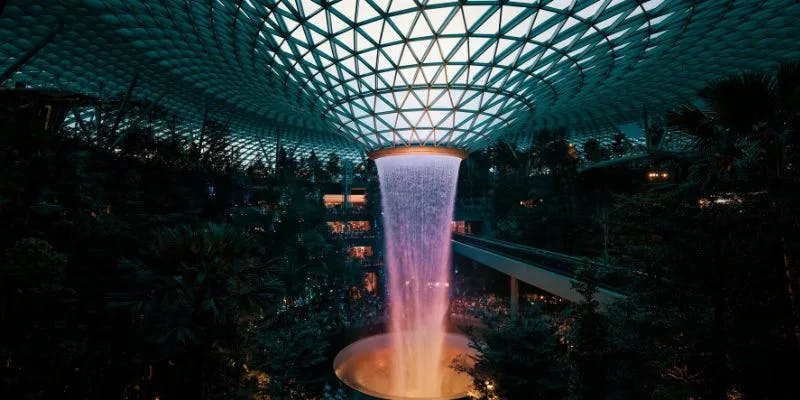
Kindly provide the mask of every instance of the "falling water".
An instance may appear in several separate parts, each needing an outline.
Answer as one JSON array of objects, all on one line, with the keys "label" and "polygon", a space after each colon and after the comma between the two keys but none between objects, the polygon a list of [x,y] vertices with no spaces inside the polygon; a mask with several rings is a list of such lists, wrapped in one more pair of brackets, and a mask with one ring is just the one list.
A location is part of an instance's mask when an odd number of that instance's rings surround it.
[{"label": "falling water", "polygon": [[409,397],[438,397],[441,391],[442,381],[440,365],[446,332],[444,319],[448,307],[451,222],[460,159],[452,156],[434,155],[397,155],[376,159],[381,188],[389,285],[390,331],[392,346],[392,359],[391,384],[394,391]]}]

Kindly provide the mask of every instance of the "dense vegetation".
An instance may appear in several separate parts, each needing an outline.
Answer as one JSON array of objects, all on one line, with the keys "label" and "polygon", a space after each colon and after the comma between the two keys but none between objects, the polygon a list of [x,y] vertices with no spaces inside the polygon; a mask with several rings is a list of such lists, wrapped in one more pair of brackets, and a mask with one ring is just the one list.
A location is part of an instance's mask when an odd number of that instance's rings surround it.
[{"label": "dense vegetation", "polygon": [[[579,272],[582,282],[578,288],[587,300],[556,312],[525,310],[517,317],[486,317],[487,327],[473,335],[474,344],[483,352],[472,372],[480,398],[667,399],[796,399],[800,351],[800,147],[800,64],[782,66],[775,74],[748,73],[715,82],[700,92],[704,106],[684,105],[664,117],[664,126],[680,129],[696,139],[697,151],[684,160],[652,153],[643,169],[624,161],[603,170],[578,170],[578,160],[563,137],[548,133],[526,151],[502,144],[483,154],[485,169],[461,171],[467,174],[492,170],[481,182],[496,194],[488,199],[498,220],[487,233],[549,249],[592,256],[611,265],[607,270],[588,266]],[[627,275],[626,298],[602,313],[592,295],[608,273]],[[650,170],[670,171],[671,179],[648,184],[643,173]],[[615,151],[589,142],[592,157],[608,159]],[[532,195],[541,200],[531,209],[518,205]],[[551,172],[539,178],[533,169],[539,162]],[[663,128],[653,127],[654,133],[663,134]],[[544,182],[545,189],[537,190],[537,182]],[[603,179],[587,186],[588,179]]]},{"label": "dense vegetation", "polygon": [[[342,245],[327,235],[320,190],[343,172],[336,154],[298,158],[281,148],[274,169],[260,162],[242,166],[222,124],[206,120],[198,138],[188,139],[173,129],[156,138],[152,122],[161,112],[148,105],[128,105],[126,121],[119,100],[101,104],[102,117],[57,131],[43,129],[40,120],[23,118],[14,110],[3,110],[0,120],[0,388],[3,397],[29,399],[176,399],[291,399],[344,398],[331,376],[329,358],[347,339],[347,330],[383,314],[379,297],[354,295],[350,288],[361,285],[359,271],[345,264]],[[748,74],[714,82],[700,93],[705,106],[686,105],[647,127],[649,157],[644,166],[621,162],[607,168],[585,168],[587,163],[618,160],[632,149],[622,134],[607,146],[591,139],[582,144],[582,158],[563,130],[543,130],[523,149],[504,142],[473,155],[461,166],[459,204],[479,204],[484,213],[486,235],[596,259],[576,272],[584,301],[564,307],[523,307],[517,317],[495,312],[479,314],[485,324],[471,328],[473,343],[481,352],[474,366],[455,364],[474,376],[476,397],[487,399],[794,399],[796,377],[800,375],[800,262],[800,66],[787,65],[774,74]],[[696,139],[696,153],[666,156],[655,146],[666,128],[678,128]],[[593,295],[609,274],[624,278],[627,297],[603,311]],[[372,165],[366,165],[369,205],[377,216],[378,193]],[[642,179],[646,170],[669,171],[670,178],[653,184]],[[486,285],[484,277],[458,277],[463,286]]]},{"label": "dense vegetation", "polygon": [[316,155],[297,160],[282,149],[275,170],[260,163],[242,167],[235,151],[227,144],[225,127],[206,120],[198,140],[187,140],[172,130],[160,138],[154,137],[152,115],[129,113],[128,127],[119,127],[119,101],[102,103],[103,117],[55,132],[43,129],[41,121],[8,108],[0,118],[0,316],[0,392],[4,398],[37,399],[170,399],[289,398],[318,398],[330,374],[328,360],[332,342],[344,327],[356,324],[366,307],[377,307],[373,298],[353,299],[346,289],[361,282],[358,271],[346,268],[342,246],[327,235],[320,187],[340,174],[337,155],[325,165]]}]

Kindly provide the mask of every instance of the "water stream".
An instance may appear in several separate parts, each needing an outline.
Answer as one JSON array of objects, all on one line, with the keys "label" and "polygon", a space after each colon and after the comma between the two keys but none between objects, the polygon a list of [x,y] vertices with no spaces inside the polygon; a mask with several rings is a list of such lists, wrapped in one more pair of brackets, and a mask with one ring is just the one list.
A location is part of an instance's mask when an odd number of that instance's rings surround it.
[{"label": "water stream", "polygon": [[390,331],[392,368],[390,372],[392,391],[411,397],[438,397],[442,390],[442,374],[440,365],[446,335],[445,320],[449,299],[451,225],[459,164],[461,160],[457,157],[440,155],[397,155],[376,159],[380,181],[386,249],[385,259],[389,284]]}]

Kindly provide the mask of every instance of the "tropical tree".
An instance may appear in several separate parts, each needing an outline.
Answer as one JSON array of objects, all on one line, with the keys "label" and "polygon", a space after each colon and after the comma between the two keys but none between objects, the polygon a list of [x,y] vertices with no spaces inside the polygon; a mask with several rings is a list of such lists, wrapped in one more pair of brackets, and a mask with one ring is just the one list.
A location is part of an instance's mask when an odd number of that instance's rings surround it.
[{"label": "tropical tree", "polygon": [[342,172],[341,161],[339,155],[333,152],[329,154],[328,159],[325,165],[325,170],[331,180],[336,181],[339,177]]},{"label": "tropical tree", "polygon": [[705,107],[686,105],[668,114],[667,122],[673,127],[696,137],[701,155],[711,168],[708,168],[709,176],[704,184],[712,186],[734,179],[737,171],[752,175],[749,180],[767,183],[786,175],[792,144],[797,142],[797,138],[800,89],[800,63],[782,65],[776,74],[761,72],[750,72],[713,82],[698,93]]},{"label": "tropical tree", "polygon": [[567,308],[565,312],[565,318],[569,327],[565,339],[568,344],[568,356],[570,368],[570,390],[571,398],[578,399],[590,399],[605,398],[609,392],[608,383],[610,344],[608,339],[609,331],[607,318],[600,309],[599,303],[596,298],[601,272],[594,263],[587,261],[576,270],[576,279],[573,283],[573,287],[583,297],[580,301]]},{"label": "tropical tree", "polygon": [[[263,260],[263,250],[251,237],[229,226],[209,224],[196,229],[186,227],[168,228],[157,231],[149,245],[136,260],[123,260],[121,268],[135,284],[137,291],[111,294],[110,308],[127,310],[140,321],[137,325],[145,342],[152,344],[151,350],[145,350],[141,357],[158,370],[169,370],[168,365],[177,365],[183,369],[182,378],[170,385],[152,390],[176,393],[193,393],[199,398],[220,398],[235,386],[228,382],[242,363],[242,355],[237,349],[239,338],[252,322],[275,310],[278,290],[276,274]],[[198,386],[194,384],[197,380],[204,383]]]},{"label": "tropical tree", "polygon": [[564,349],[557,339],[556,329],[553,325],[553,320],[536,308],[523,308],[517,317],[484,313],[479,316],[486,326],[469,329],[470,344],[477,352],[472,363],[463,359],[455,361],[454,368],[469,374],[473,380],[473,387],[479,399],[489,400],[502,399],[536,399],[540,400],[562,398],[567,394],[567,376],[563,359]]},{"label": "tropical tree", "polygon": [[601,161],[609,159],[608,149],[602,146],[596,138],[592,138],[587,140],[583,144],[583,151],[588,162],[592,163]]},{"label": "tropical tree", "polygon": [[793,334],[795,321],[785,290],[785,276],[779,250],[782,232],[774,226],[777,211],[769,206],[769,197],[752,197],[740,202],[700,203],[686,190],[652,191],[626,198],[618,198],[613,210],[609,249],[611,257],[631,267],[629,296],[610,310],[610,340],[612,344],[612,380],[621,398],[635,398],[657,392],[659,398],[677,399],[690,397],[725,398],[735,393],[754,398],[782,398],[779,393],[791,391],[792,377],[798,368],[787,361],[798,354]]},{"label": "tropical tree", "polygon": [[313,149],[305,163],[307,174],[311,182],[327,182],[330,178],[327,172],[323,167],[322,163],[319,159],[315,151]]},{"label": "tropical tree", "polygon": [[769,207],[776,209],[774,225],[781,234],[779,241],[782,245],[785,293],[793,307],[796,321],[794,340],[800,350],[800,298],[797,294],[800,289],[800,265],[797,261],[797,247],[789,244],[800,230],[796,215],[798,193],[797,184],[800,180],[797,145],[800,140],[800,63],[783,64],[776,73],[750,72],[727,78],[711,83],[699,93],[705,107],[685,106],[668,115],[668,120],[671,125],[696,137],[699,144],[701,162],[694,168],[695,181],[701,182],[699,191],[706,194],[727,190],[750,192],[766,191],[774,201]]}]

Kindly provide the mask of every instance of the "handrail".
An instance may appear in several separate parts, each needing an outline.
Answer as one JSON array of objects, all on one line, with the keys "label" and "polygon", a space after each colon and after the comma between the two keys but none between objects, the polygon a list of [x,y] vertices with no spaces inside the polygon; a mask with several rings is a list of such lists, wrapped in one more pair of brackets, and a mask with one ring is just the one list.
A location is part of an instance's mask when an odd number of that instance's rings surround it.
[{"label": "handrail", "polygon": [[[452,240],[460,243],[473,245],[483,249],[492,251],[507,257],[528,263],[536,264],[537,267],[572,278],[576,278],[575,270],[576,266],[584,264],[590,264],[606,270],[610,269],[613,270],[611,266],[593,261],[587,259],[509,242],[500,240],[482,238],[470,235],[457,233],[453,232]],[[612,289],[616,291],[620,291],[616,284],[609,282],[600,282],[600,286],[607,289]]]},{"label": "handrail", "polygon": [[606,266],[604,264],[589,260],[583,257],[574,256],[519,244],[496,239],[491,239],[483,238],[467,234],[457,233],[453,232],[453,238],[457,237],[465,239],[467,241],[483,243],[489,246],[499,246],[527,252],[549,258],[562,260],[577,263],[584,263],[588,262],[600,266]]}]

